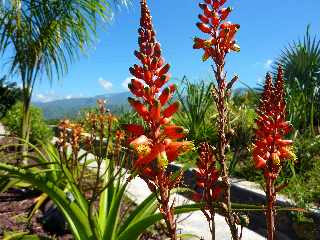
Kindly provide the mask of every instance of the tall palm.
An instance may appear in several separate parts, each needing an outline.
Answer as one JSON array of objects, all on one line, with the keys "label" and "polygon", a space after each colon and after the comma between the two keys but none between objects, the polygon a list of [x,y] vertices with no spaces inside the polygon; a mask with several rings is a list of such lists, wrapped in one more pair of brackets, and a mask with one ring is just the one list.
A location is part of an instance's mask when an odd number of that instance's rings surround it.
[{"label": "tall palm", "polygon": [[303,130],[306,130],[309,126],[313,134],[314,132],[314,125],[319,124],[320,114],[320,94],[319,90],[320,86],[320,40],[315,36],[311,37],[309,30],[309,25],[303,39],[288,45],[282,52],[282,54],[276,62],[276,65],[281,64],[284,69],[284,76],[287,88],[287,96],[289,116],[296,128]]},{"label": "tall palm", "polygon": [[[80,52],[93,43],[97,22],[107,20],[111,18],[111,3],[106,0],[15,0],[7,1],[3,0],[0,4],[0,50],[2,54],[6,53],[10,55],[9,67],[10,73],[19,76],[22,82],[23,98],[23,116],[21,138],[28,142],[29,136],[30,115],[29,111],[32,93],[37,80],[44,74],[52,81],[53,77],[61,77],[68,69],[69,64],[78,57]],[[114,0],[114,4],[126,3],[127,0]]]}]

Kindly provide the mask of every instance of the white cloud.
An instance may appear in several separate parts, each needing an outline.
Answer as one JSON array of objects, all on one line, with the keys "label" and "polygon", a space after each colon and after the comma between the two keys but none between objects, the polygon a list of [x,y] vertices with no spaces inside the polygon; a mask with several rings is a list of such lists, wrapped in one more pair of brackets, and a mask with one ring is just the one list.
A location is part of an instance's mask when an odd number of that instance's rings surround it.
[{"label": "white cloud", "polygon": [[42,102],[44,103],[53,101],[57,100],[61,100],[65,99],[69,100],[69,99],[81,97],[80,95],[71,95],[71,94],[63,96],[56,93],[52,90],[49,91],[44,93],[38,93],[34,95],[33,96],[33,100],[38,102]]},{"label": "white cloud", "polygon": [[271,65],[272,65],[273,61],[272,59],[268,59],[264,64],[264,68],[266,69],[270,69]]},{"label": "white cloud", "polygon": [[127,90],[129,90],[128,87],[128,85],[131,81],[132,77],[127,77],[122,83],[121,85],[123,85],[121,86]]},{"label": "white cloud", "polygon": [[42,94],[36,94],[35,98],[36,96],[36,100],[37,99],[40,101],[46,101],[47,99],[47,97]]},{"label": "white cloud", "polygon": [[112,84],[111,82],[106,80],[101,77],[98,79],[99,84],[105,89],[103,90],[110,91],[112,88]]}]

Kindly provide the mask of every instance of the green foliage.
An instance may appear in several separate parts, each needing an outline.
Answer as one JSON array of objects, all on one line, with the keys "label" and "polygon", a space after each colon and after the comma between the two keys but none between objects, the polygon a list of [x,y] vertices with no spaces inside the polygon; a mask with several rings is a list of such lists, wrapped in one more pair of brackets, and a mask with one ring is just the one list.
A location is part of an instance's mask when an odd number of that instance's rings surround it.
[{"label": "green foliage", "polygon": [[[51,141],[51,140],[53,136],[51,129],[50,130],[43,118],[42,113],[40,109],[33,106],[32,106],[30,110],[30,111],[32,118],[31,123],[30,142],[34,144],[38,142],[38,141],[45,142]],[[19,102],[13,106],[11,110],[9,110],[3,120],[4,124],[13,135],[19,136],[21,131],[22,113],[22,109],[23,107],[21,102]]]},{"label": "green foliage", "polygon": [[284,74],[284,78],[286,83],[287,97],[287,107],[289,114],[289,119],[296,129],[303,130],[310,128],[311,134],[315,134],[315,126],[319,125],[320,113],[320,94],[319,90],[320,86],[320,40],[315,36],[312,37],[309,32],[309,25],[307,31],[303,39],[293,43],[284,48],[281,55],[275,63],[275,68],[279,64],[283,66]]},{"label": "green foliage", "polygon": [[320,135],[314,137],[310,137],[308,133],[298,136],[295,140],[295,147],[297,156],[297,160],[294,166],[294,172],[290,180],[290,185],[284,191],[301,206],[304,207],[310,203],[314,203],[319,204],[320,194],[320,180],[318,176],[320,171]]},{"label": "green foliage", "polygon": [[216,136],[214,135],[215,130],[212,123],[211,118],[215,112],[213,108],[212,109],[213,102],[211,94],[211,84],[208,84],[204,81],[200,81],[196,83],[191,83],[185,76],[182,80],[182,88],[179,88],[177,92],[177,96],[182,105],[181,111],[177,113],[174,119],[175,123],[189,130],[188,139],[193,140],[196,144],[205,141],[212,140],[212,136]]},{"label": "green foliage", "polygon": [[[31,118],[30,110],[31,98],[35,84],[41,74],[45,73],[49,80],[52,81],[53,77],[60,77],[67,72],[69,66],[88,46],[92,45],[96,31],[97,23],[112,19],[111,5],[109,1],[83,0],[61,1],[34,1],[20,0],[18,1],[2,1],[0,4],[0,54],[6,54],[10,62],[8,62],[9,73],[13,75],[17,73],[22,83],[23,99],[23,108],[22,127],[19,136],[27,142],[29,141]],[[114,0],[116,4],[128,2],[125,0]],[[27,145],[25,145],[23,153],[27,152]]]},{"label": "green foliage", "polygon": [[7,83],[6,81],[6,77],[4,77],[0,79],[0,119],[4,117],[7,111],[19,100],[21,100],[22,94],[21,89],[17,87],[16,83]]},{"label": "green foliage", "polygon": [[[155,211],[158,207],[156,195],[154,192],[140,204],[129,214],[120,219],[120,207],[129,181],[126,175],[127,171],[125,167],[130,159],[131,154],[129,150],[122,146],[119,141],[114,135],[114,126],[112,122],[115,118],[108,112],[104,113],[101,107],[100,111],[94,114],[87,120],[90,127],[89,137],[82,139],[81,130],[77,124],[70,124],[66,121],[64,127],[60,125],[61,133],[60,140],[57,144],[58,148],[50,144],[43,144],[40,149],[29,143],[29,147],[34,154],[24,156],[29,160],[33,160],[32,165],[16,166],[8,161],[11,157],[6,154],[0,162],[0,177],[4,180],[17,180],[22,181],[43,192],[53,201],[64,216],[75,239],[84,240],[90,239],[95,240],[109,239],[118,240],[136,239],[150,226],[162,219],[163,215]],[[184,206],[176,207],[176,213],[185,213],[200,209],[199,205]],[[88,151],[80,151],[79,146],[83,139],[88,143],[83,146]],[[89,153],[96,153],[96,145],[99,146],[99,154],[93,155]],[[71,143],[70,147],[65,143]]]},{"label": "green foliage", "polygon": [[[255,110],[245,105],[238,106],[230,103],[230,111],[231,115],[230,124],[230,129],[232,129],[230,144],[230,161],[229,170],[232,175],[235,170],[237,164],[247,165],[246,161],[250,160],[250,151],[252,140],[254,136],[254,131],[256,115]],[[252,167],[250,164],[248,167]]]}]

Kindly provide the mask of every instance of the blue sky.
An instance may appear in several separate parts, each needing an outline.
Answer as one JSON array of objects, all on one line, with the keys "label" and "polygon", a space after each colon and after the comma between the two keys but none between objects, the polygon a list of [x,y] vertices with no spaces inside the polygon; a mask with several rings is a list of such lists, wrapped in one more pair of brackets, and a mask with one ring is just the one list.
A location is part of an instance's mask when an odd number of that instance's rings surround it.
[{"label": "blue sky", "polygon": [[[303,36],[308,24],[311,24],[311,33],[320,33],[320,0],[229,0],[227,5],[231,6],[235,9],[230,16],[230,20],[240,24],[241,28],[237,36],[237,40],[241,47],[241,53],[230,53],[227,62],[227,67],[229,78],[235,73],[239,74],[241,81],[251,86],[255,86],[263,77],[275,58],[281,53],[281,49],[289,43]],[[86,96],[91,96],[108,93],[126,91],[124,82],[130,76],[128,68],[137,62],[132,52],[137,48],[137,30],[139,22],[140,12],[138,0],[132,0],[132,5],[115,12],[115,17],[111,24],[98,31],[98,41],[95,47],[91,49],[74,64],[70,68],[69,73],[61,80],[50,85],[45,78],[37,84],[34,94],[34,100],[46,101],[61,98],[68,98]],[[199,13],[198,0],[148,0],[158,38],[162,46],[165,59],[172,65],[171,72],[174,78],[180,79],[185,75],[194,81],[212,78],[210,63],[201,63],[201,50],[192,50],[192,37],[202,35],[195,25]],[[237,87],[244,87],[238,83]]]}]

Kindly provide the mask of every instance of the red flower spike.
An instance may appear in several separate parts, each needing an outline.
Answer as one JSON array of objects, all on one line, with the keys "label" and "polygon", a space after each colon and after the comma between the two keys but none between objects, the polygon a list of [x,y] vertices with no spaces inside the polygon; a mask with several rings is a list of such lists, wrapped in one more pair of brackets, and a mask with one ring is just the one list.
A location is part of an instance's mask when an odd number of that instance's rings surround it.
[{"label": "red flower spike", "polygon": [[131,135],[135,135],[142,134],[138,138],[132,141],[131,145],[135,151],[136,157],[134,164],[135,170],[146,183],[151,191],[160,191],[159,195],[160,211],[166,220],[168,231],[172,236],[176,234],[173,210],[173,206],[169,204],[170,190],[178,184],[182,177],[173,178],[166,168],[169,162],[173,161],[180,155],[191,150],[193,145],[189,142],[173,142],[173,140],[184,137],[184,130],[180,127],[170,125],[172,115],[178,110],[179,104],[175,103],[165,107],[163,106],[171,99],[176,88],[175,84],[165,87],[170,78],[169,70],[171,66],[165,62],[162,56],[161,46],[157,40],[153,28],[150,12],[146,4],[146,0],[141,0],[141,12],[140,27],[138,31],[139,36],[138,40],[139,50],[135,51],[135,55],[140,62],[140,65],[135,65],[129,69],[130,73],[136,78],[128,85],[131,91],[139,100],[129,98],[129,103],[138,114],[142,117],[146,124],[146,129],[138,125],[128,125],[127,128]]},{"label": "red flower spike", "polygon": [[[272,82],[272,78],[270,74],[266,74],[266,80],[260,104],[257,110],[258,115],[257,124],[258,128],[256,132],[256,137],[255,146],[253,152],[253,159],[257,169],[262,169],[266,172],[266,176],[272,175],[277,177],[287,156],[291,159],[294,154],[291,150],[292,140],[283,139],[284,135],[289,133],[291,129],[290,123],[285,120],[286,113],[285,110],[285,105],[283,85],[282,70],[280,66],[278,70],[277,80],[274,87]],[[266,158],[261,156],[266,155]]]},{"label": "red flower spike", "polygon": [[141,65],[135,65],[129,69],[130,73],[136,78],[128,85],[131,91],[139,100],[129,98],[129,103],[133,108],[143,119],[146,125],[145,130],[142,126],[136,125],[128,125],[127,130],[132,135],[142,134],[136,139],[130,142],[136,154],[136,158],[133,165],[135,170],[141,178],[145,181],[152,192],[159,192],[159,209],[166,221],[167,227],[171,237],[175,239],[176,229],[174,216],[173,205],[169,205],[170,190],[179,184],[182,176],[173,178],[171,173],[166,170],[168,163],[175,160],[178,156],[192,149],[190,142],[172,142],[178,138],[185,136],[180,127],[169,127],[172,115],[179,109],[177,103],[171,105],[166,108],[164,106],[172,96],[176,88],[175,84],[165,88],[165,84],[170,80],[169,68],[170,70],[170,65],[166,63],[161,55],[162,53],[160,44],[156,39],[150,13],[145,0],[141,0],[141,15],[138,41],[139,49],[134,53]]},{"label": "red flower spike", "polygon": [[215,168],[216,160],[214,156],[212,147],[207,143],[201,143],[199,149],[199,158],[197,161],[197,165],[198,169],[196,171],[196,183],[198,190],[202,192],[202,194],[197,193],[193,196],[199,201],[204,201],[207,206],[201,210],[205,211],[206,207],[210,207],[211,204],[216,201],[219,196],[221,189],[217,184],[218,179],[220,174],[216,167]]},{"label": "red flower spike", "polygon": [[203,11],[204,15],[199,14],[200,23],[197,23],[197,27],[204,33],[209,35],[211,44],[209,46],[203,43],[210,40],[205,40],[199,38],[195,38],[193,49],[203,49],[205,52],[202,58],[204,62],[211,57],[215,61],[221,65],[224,61],[226,54],[231,51],[240,52],[240,47],[236,43],[234,39],[236,33],[240,26],[239,24],[233,24],[226,21],[232,11],[232,7],[223,8],[221,6],[225,4],[226,0],[220,1],[209,1],[205,3],[200,3],[199,6]]},{"label": "red flower spike", "polygon": [[254,164],[256,168],[262,170],[264,174],[266,185],[266,190],[267,206],[266,213],[268,237],[272,239],[275,234],[274,217],[274,209],[276,197],[279,188],[276,185],[276,180],[280,173],[284,163],[289,160],[295,160],[295,155],[292,148],[292,140],[288,140],[284,139],[285,135],[289,133],[291,129],[290,125],[286,120],[286,105],[284,95],[284,88],[283,73],[281,68],[279,65],[277,77],[275,84],[273,86],[271,74],[267,74],[264,89],[257,112],[258,116],[256,121],[257,125],[256,138],[253,151],[252,150]]}]

